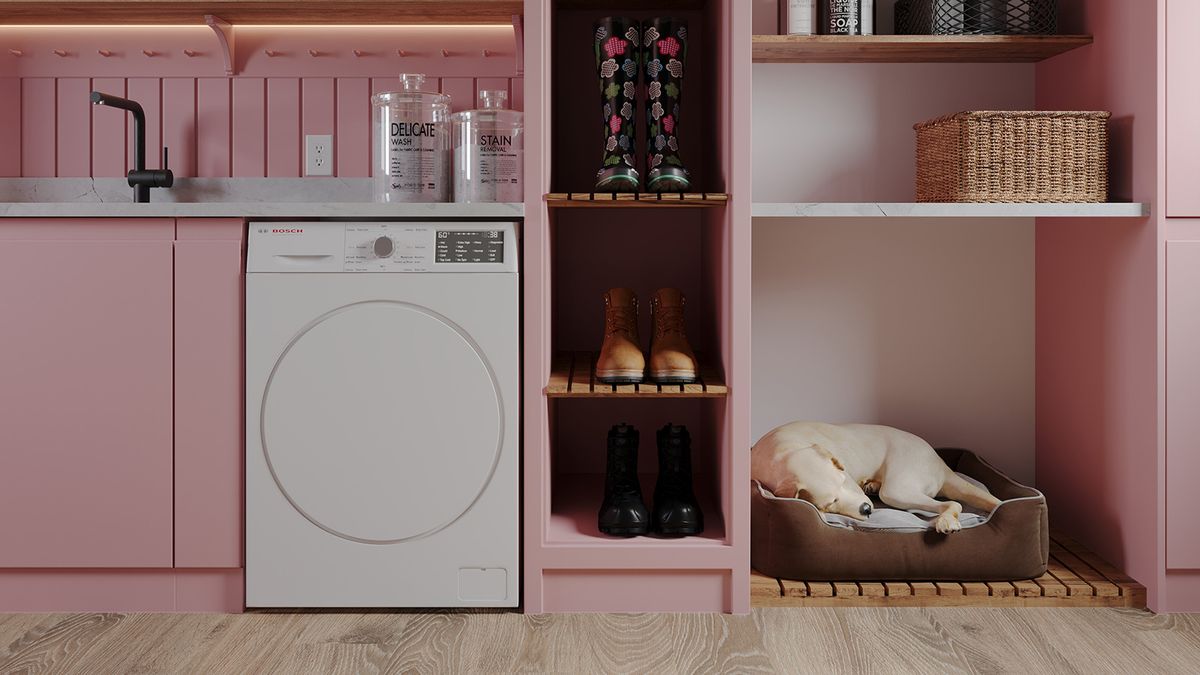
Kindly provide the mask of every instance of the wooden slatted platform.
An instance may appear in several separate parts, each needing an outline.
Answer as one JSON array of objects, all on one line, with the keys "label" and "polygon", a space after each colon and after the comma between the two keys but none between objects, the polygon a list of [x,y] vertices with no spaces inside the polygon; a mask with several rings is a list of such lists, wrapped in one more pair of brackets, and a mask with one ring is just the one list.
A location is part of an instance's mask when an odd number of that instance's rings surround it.
[{"label": "wooden slatted platform", "polygon": [[724,379],[716,368],[701,363],[698,381],[694,384],[676,385],[661,385],[648,381],[642,384],[618,385],[604,384],[595,380],[595,366],[597,354],[593,352],[565,352],[557,355],[553,360],[550,380],[544,391],[548,398],[715,398],[727,396],[728,392]]},{"label": "wooden slatted platform", "polygon": [[1024,607],[1146,607],[1146,592],[1143,586],[1122,573],[1070,538],[1060,533],[1052,533],[1050,559],[1047,573],[1037,579],[1009,582],[965,583],[925,582],[807,582],[776,579],[751,571],[751,605],[760,607],[971,606]]},{"label": "wooden slatted platform", "polygon": [[724,206],[729,198],[727,194],[721,193],[547,193],[544,198],[549,208],[630,207],[646,207],[650,208],[663,207],[706,207],[710,208]]}]

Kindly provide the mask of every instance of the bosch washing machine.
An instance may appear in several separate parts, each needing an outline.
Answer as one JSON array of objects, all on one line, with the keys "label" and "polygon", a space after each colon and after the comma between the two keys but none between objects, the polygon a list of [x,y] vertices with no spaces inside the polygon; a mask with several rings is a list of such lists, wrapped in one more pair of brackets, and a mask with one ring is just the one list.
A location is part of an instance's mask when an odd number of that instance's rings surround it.
[{"label": "bosch washing machine", "polygon": [[516,607],[519,599],[519,312],[518,230],[515,223],[309,222],[258,222],[250,224],[246,287],[246,601],[248,607]]}]

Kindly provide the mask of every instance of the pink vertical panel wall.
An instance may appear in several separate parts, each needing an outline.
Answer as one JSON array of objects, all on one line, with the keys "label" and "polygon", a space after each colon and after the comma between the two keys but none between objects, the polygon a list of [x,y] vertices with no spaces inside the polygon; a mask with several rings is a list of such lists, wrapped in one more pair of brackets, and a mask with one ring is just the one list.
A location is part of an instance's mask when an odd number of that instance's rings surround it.
[{"label": "pink vertical panel wall", "polygon": [[[192,78],[165,78],[162,82],[162,134],[163,146],[169,149],[168,162],[176,177],[196,177],[196,143],[197,139],[196,118],[196,80]],[[161,167],[161,157],[148,160],[148,167]]]},{"label": "pink vertical panel wall", "polygon": [[239,78],[232,81],[232,177],[261,177],[266,175],[266,141],[264,133],[266,126],[266,97],[265,80],[261,78]]},{"label": "pink vertical panel wall", "polygon": [[[121,177],[127,175],[127,112],[96,106],[89,106],[92,125],[91,164],[91,175],[98,177]],[[122,97],[126,96],[126,81],[122,78],[97,78],[92,81],[92,89],[100,92]]]},{"label": "pink vertical panel wall", "polygon": [[[144,110],[146,121],[146,165],[150,168],[160,167],[162,140],[162,110],[161,103],[162,81],[157,78],[130,78],[127,82],[127,96],[140,103]],[[134,133],[132,116],[127,115],[129,138],[134,138]],[[132,142],[128,150],[128,161],[130,168],[134,166]]]},{"label": "pink vertical panel wall", "polygon": [[56,153],[50,149],[56,148],[57,129],[55,116],[49,113],[57,108],[56,84],[53,78],[27,78],[22,80],[20,106],[21,104],[21,154],[22,168],[21,175],[28,177],[52,177],[56,175]]},{"label": "pink vertical panel wall", "polygon": [[12,177],[21,175],[21,110],[20,99],[21,80],[14,77],[0,77],[0,99],[7,103],[0,107],[0,177]]},{"label": "pink vertical panel wall", "polygon": [[58,105],[56,112],[56,127],[57,175],[63,177],[90,176],[91,123],[90,82],[89,78],[61,78],[56,81]]},{"label": "pink vertical panel wall", "polygon": [[299,144],[300,134],[300,81],[296,78],[268,78],[266,84],[266,176],[271,177],[297,177],[301,175]]},{"label": "pink vertical panel wall", "polygon": [[231,173],[231,80],[227,78],[198,78],[196,82],[196,175],[207,177],[229,177]]},{"label": "pink vertical panel wall", "polygon": [[[334,134],[335,176],[360,177],[370,175],[371,93],[398,89],[396,77],[263,78],[247,77],[93,78],[1,77],[0,93],[8,103],[0,112],[0,146],[13,149],[0,154],[0,176],[52,177],[67,176],[122,177],[132,165],[133,120],[125,111],[89,105],[87,97],[90,89],[138,100],[147,117],[147,167],[160,167],[162,146],[169,147],[171,167],[177,176],[229,177],[298,176],[303,172],[303,134]],[[511,108],[523,110],[524,82],[519,78],[430,78],[425,89],[451,94],[455,111],[475,108],[480,89],[508,90]]]},{"label": "pink vertical panel wall", "polygon": [[336,83],[336,127],[335,150],[337,159],[336,166],[336,175],[346,177],[365,177],[370,175],[371,110],[370,101],[370,81],[366,78],[339,78]]}]

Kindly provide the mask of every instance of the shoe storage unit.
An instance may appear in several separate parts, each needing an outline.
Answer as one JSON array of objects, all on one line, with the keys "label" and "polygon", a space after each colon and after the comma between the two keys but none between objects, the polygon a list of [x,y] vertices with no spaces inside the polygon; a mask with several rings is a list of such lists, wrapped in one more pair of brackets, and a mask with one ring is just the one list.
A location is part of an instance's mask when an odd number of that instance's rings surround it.
[{"label": "shoe storage unit", "polygon": [[[734,0],[663,0],[659,2],[550,0],[526,3],[527,182],[532,193],[526,203],[526,371],[524,604],[528,612],[595,611],[747,611],[749,607],[748,377],[749,195],[737,196],[739,182],[747,190],[750,45],[749,12]],[[595,176],[604,158],[604,119],[593,42],[593,22],[609,15],[641,20],[667,16],[687,20],[688,47],[677,132],[681,157],[691,175],[690,193],[594,193]],[[604,494],[605,440],[609,427],[625,421],[640,431],[641,491],[651,503],[656,471],[655,432],[669,422],[686,426],[691,434],[695,487],[704,516],[705,531],[694,537],[610,537],[597,531],[597,514]],[[700,378],[692,385],[604,385],[595,380],[595,361],[605,330],[603,293],[611,287],[630,287],[639,295],[642,349],[650,347],[649,296],[659,287],[678,287],[686,296],[686,331],[700,363]],[[638,97],[636,138],[645,144],[644,105]]]}]

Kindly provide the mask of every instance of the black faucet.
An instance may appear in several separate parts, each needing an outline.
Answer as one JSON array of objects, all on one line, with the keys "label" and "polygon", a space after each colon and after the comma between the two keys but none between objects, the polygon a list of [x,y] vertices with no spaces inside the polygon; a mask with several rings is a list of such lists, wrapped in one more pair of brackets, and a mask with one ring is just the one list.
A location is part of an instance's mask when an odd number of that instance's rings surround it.
[{"label": "black faucet", "polygon": [[135,191],[135,202],[147,204],[150,200],[150,188],[155,187],[170,188],[173,184],[173,173],[167,168],[168,152],[166,147],[163,147],[162,170],[146,170],[145,114],[141,105],[135,101],[95,91],[91,91],[91,104],[109,106],[125,110],[133,115],[135,136],[134,157],[135,168],[127,173],[128,183]]}]

